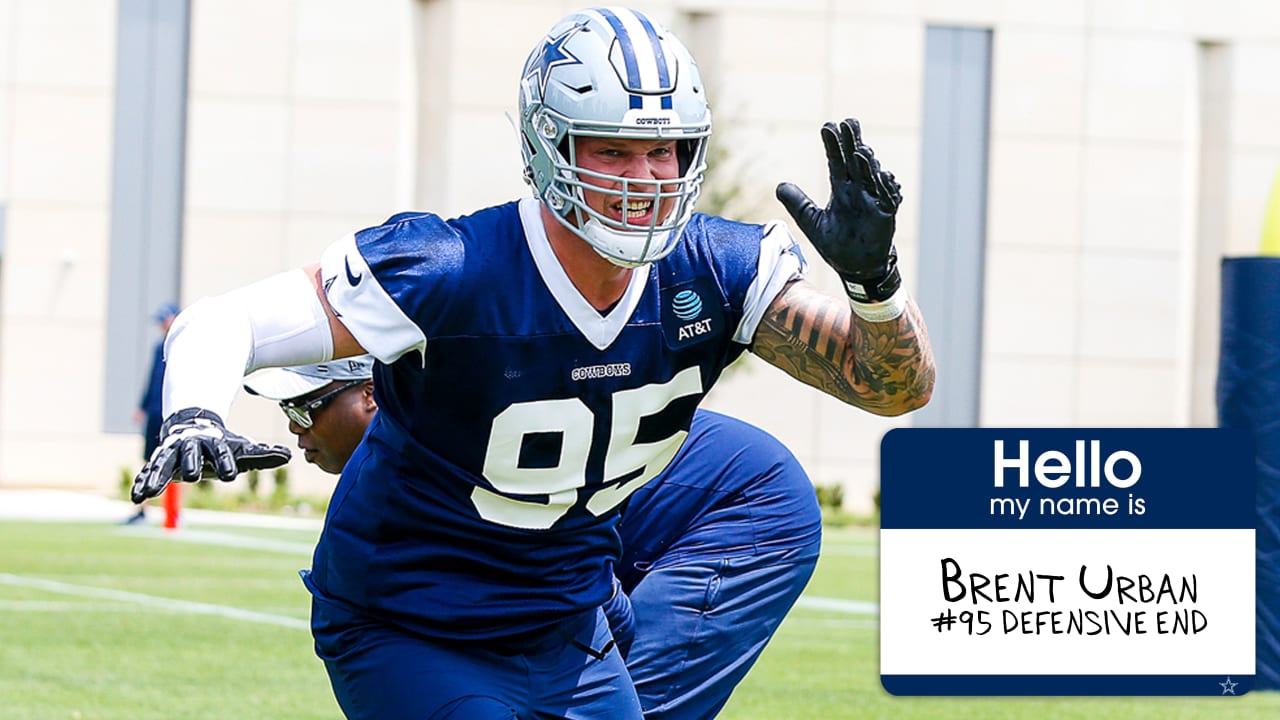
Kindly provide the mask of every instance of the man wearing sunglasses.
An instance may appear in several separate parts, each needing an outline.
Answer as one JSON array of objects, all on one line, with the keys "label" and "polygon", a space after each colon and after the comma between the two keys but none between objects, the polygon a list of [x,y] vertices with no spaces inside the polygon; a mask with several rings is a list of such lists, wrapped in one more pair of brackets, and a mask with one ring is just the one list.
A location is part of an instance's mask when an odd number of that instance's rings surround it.
[{"label": "man wearing sunglasses", "polygon": [[278,401],[289,421],[289,430],[298,437],[298,447],[304,451],[305,459],[329,473],[340,473],[350,455],[354,452],[377,409],[373,394],[373,358],[365,355],[328,362],[296,367],[264,370],[246,379],[245,388],[250,393]]},{"label": "man wearing sunglasses", "polygon": [[[645,718],[672,720],[714,717],[753,664],[807,584],[816,564],[820,549],[821,519],[812,484],[797,460],[775,437],[745,422],[709,411],[697,410],[686,443],[663,473],[628,498],[618,531],[624,547],[617,573],[618,590],[605,607],[613,634],[636,686]],[[308,461],[333,474],[340,473],[363,436],[377,409],[373,396],[373,359],[368,356],[306,366],[263,370],[245,379],[246,391],[279,402]]]}]

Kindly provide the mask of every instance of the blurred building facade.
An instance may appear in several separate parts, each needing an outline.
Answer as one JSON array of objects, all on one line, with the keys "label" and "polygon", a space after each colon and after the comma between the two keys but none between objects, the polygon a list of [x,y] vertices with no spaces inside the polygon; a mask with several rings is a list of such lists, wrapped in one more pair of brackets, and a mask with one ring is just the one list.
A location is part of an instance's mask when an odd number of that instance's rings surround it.
[{"label": "blurred building facade", "polygon": [[[792,448],[819,484],[842,484],[850,508],[866,509],[875,490],[879,437],[895,426],[1212,426],[1217,351],[1218,259],[1255,253],[1280,150],[1280,5],[1269,0],[1023,0],[792,0],[669,0],[635,3],[676,29],[700,62],[716,117],[716,160],[707,202],[745,220],[783,217],[772,188],[785,179],[825,198],[825,163],[817,130],[828,119],[858,116],[870,144],[905,187],[898,234],[905,279],[924,308],[939,354],[938,396],[927,411],[891,421],[852,411],[749,357],[713,392],[707,404],[770,429]],[[0,0],[0,485],[111,489],[138,460],[142,440],[128,419],[142,389],[154,305],[170,298],[185,304],[317,258],[331,241],[406,208],[450,216],[525,194],[511,121],[524,56],[554,21],[578,3],[515,0]],[[293,445],[271,404],[241,397],[233,409],[233,426],[257,437]],[[322,491],[331,481],[298,460],[291,472]],[[835,278],[811,252],[813,279],[835,291]]]}]

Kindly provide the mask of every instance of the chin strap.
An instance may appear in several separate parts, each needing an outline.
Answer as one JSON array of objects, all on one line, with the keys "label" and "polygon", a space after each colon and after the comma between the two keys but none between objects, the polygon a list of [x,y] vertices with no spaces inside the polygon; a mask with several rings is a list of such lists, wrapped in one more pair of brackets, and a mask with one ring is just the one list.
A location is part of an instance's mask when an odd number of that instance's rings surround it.
[{"label": "chin strap", "polygon": [[[615,230],[593,218],[586,221],[581,232],[598,254],[616,265],[629,268],[640,267],[662,259],[674,249],[674,244],[671,240],[672,230],[650,232],[643,250],[638,254],[641,259],[630,259],[619,249],[634,242],[634,236],[639,236],[643,233],[631,233]],[[656,246],[662,248],[661,252],[651,257],[647,257],[649,248]],[[613,254],[601,248],[614,248],[618,254]]]}]

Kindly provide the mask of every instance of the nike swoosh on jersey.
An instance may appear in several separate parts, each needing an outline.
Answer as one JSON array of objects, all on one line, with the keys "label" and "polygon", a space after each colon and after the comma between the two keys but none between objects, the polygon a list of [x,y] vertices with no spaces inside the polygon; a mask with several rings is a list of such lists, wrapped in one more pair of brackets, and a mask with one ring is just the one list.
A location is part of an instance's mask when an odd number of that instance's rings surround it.
[{"label": "nike swoosh on jersey", "polygon": [[344,260],[345,270],[347,279],[350,285],[354,286],[358,284],[363,277],[363,272],[359,275],[354,275],[351,268],[349,257],[345,257]]}]

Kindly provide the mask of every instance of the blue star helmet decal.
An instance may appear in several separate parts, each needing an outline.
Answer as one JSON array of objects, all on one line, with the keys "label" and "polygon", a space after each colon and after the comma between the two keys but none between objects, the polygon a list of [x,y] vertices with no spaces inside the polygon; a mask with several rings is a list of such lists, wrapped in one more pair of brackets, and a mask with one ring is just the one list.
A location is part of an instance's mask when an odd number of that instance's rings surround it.
[{"label": "blue star helmet decal", "polygon": [[543,46],[541,55],[537,62],[531,69],[528,76],[534,78],[538,86],[540,97],[546,97],[546,87],[551,71],[556,67],[564,65],[582,64],[579,59],[562,46],[570,38],[585,26],[580,24],[570,28],[557,37],[548,37]]}]

